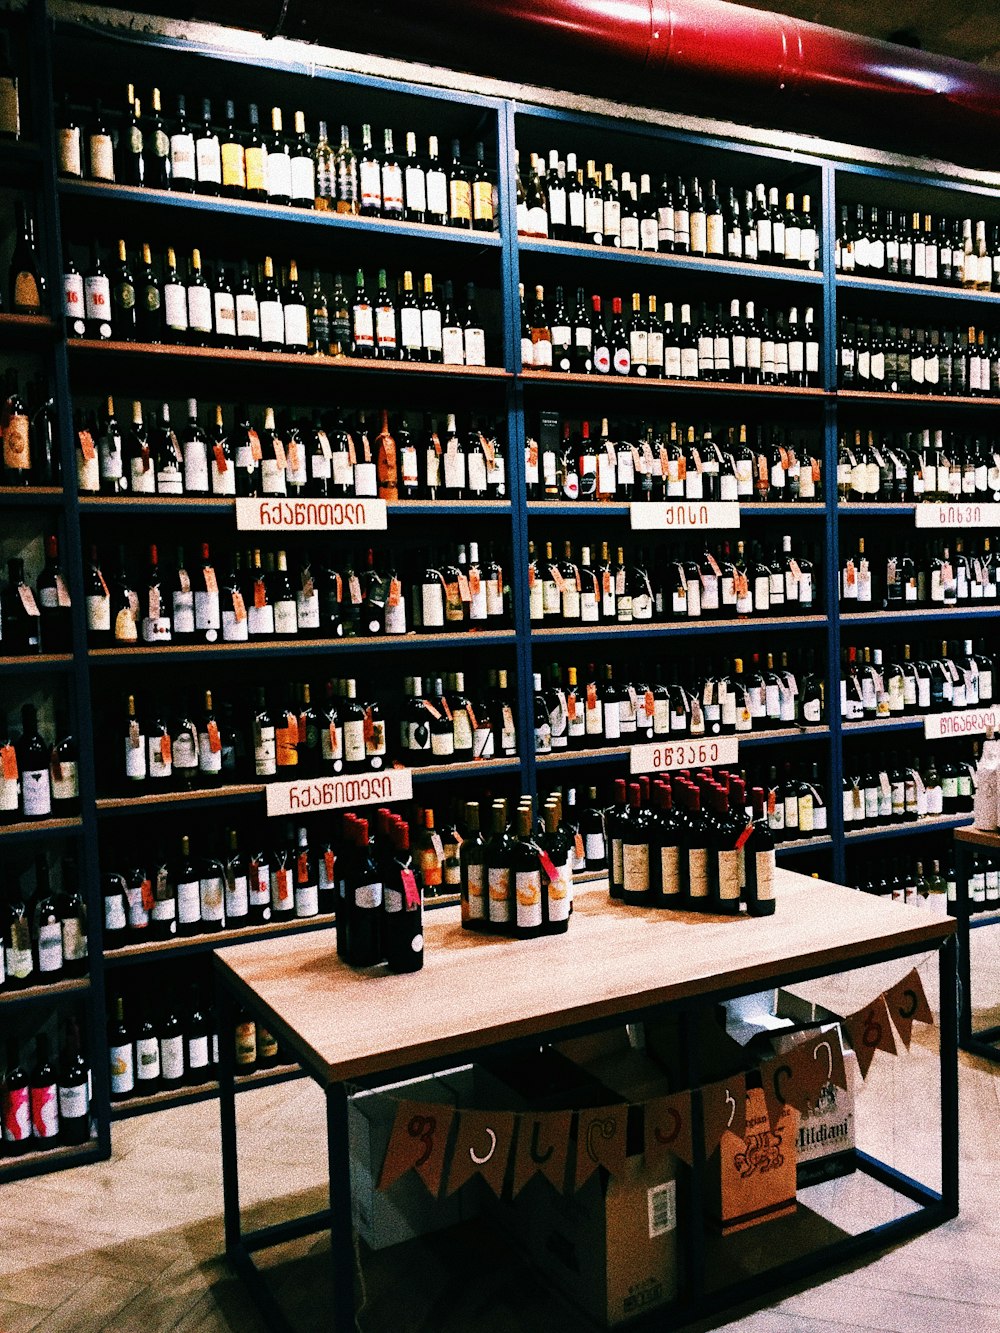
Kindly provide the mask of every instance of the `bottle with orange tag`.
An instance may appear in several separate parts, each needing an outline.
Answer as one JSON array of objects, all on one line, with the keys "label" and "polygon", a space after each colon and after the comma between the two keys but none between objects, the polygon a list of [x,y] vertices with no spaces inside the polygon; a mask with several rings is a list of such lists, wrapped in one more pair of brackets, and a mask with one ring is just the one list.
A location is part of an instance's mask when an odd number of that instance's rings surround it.
[{"label": "bottle with orange tag", "polygon": [[410,831],[404,820],[394,817],[388,832],[393,854],[388,861],[384,884],[382,932],[383,950],[389,970],[394,973],[418,972],[423,966],[424,946],[421,893],[410,852]]}]

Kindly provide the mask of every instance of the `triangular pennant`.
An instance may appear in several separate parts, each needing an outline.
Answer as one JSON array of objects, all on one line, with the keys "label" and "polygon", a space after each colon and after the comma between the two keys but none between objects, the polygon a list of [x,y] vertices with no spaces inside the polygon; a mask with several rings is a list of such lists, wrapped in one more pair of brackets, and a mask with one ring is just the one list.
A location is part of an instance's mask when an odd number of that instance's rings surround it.
[{"label": "triangular pennant", "polygon": [[879,995],[875,1001],[864,1009],[846,1017],[844,1023],[857,1057],[862,1077],[866,1077],[877,1048],[895,1055],[896,1048],[884,995]]},{"label": "triangular pennant", "polygon": [[440,1191],[445,1155],[451,1126],[455,1113],[451,1106],[403,1101],[398,1104],[392,1131],[378,1184],[379,1191],[386,1190],[410,1169],[415,1169],[434,1198]]},{"label": "triangular pennant", "polygon": [[744,1074],[740,1073],[727,1079],[708,1085],[702,1089],[704,1124],[704,1140],[705,1156],[709,1158],[718,1146],[723,1133],[728,1129],[738,1137],[743,1139],[745,1132],[746,1104],[746,1080]]},{"label": "triangular pennant", "polygon": [[775,1131],[788,1103],[788,1094],[795,1079],[794,1052],[789,1051],[766,1062],[760,1068],[761,1084],[766,1111],[771,1129]]},{"label": "triangular pennant", "polygon": [[909,1049],[914,1021],[933,1025],[933,1018],[919,973],[915,967],[896,985],[883,994],[889,1014],[905,1048]]},{"label": "triangular pennant", "polygon": [[613,1176],[623,1171],[626,1155],[628,1104],[619,1104],[598,1108],[588,1108],[578,1112],[577,1121],[575,1188],[579,1189],[599,1166],[604,1166]]},{"label": "triangular pennant", "polygon": [[647,1166],[652,1166],[667,1155],[672,1154],[689,1165],[692,1161],[691,1093],[686,1091],[646,1102],[644,1107],[645,1125],[644,1149]]},{"label": "triangular pennant", "polygon": [[558,1112],[528,1113],[518,1116],[518,1125],[512,1193],[515,1197],[536,1173],[542,1173],[560,1193],[564,1189],[572,1116],[571,1110]]},{"label": "triangular pennant", "polygon": [[502,1192],[514,1133],[515,1117],[513,1113],[466,1110],[461,1110],[448,1179],[447,1194],[452,1194],[476,1174],[482,1175],[498,1198]]}]

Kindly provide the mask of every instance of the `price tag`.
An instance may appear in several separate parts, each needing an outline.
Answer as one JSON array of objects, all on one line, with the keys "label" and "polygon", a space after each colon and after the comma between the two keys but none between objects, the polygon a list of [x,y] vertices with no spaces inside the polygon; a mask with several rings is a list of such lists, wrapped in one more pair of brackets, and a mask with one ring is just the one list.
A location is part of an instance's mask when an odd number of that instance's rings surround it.
[{"label": "price tag", "polygon": [[412,799],[412,769],[389,769],[381,773],[370,773],[272,784],[266,787],[266,809],[268,817],[280,817],[324,810],[351,808],[374,804],[403,802]]},{"label": "price tag", "polygon": [[88,461],[93,461],[96,457],[96,449],[92,435],[89,430],[83,430],[78,433],[78,438],[84,459]]},{"label": "price tag", "polygon": [[421,897],[414,873],[411,869],[404,868],[399,872],[404,891],[405,902],[408,909],[417,909],[421,904]]},{"label": "price tag", "polygon": [[7,744],[0,748],[0,771],[4,780],[8,782],[18,780],[18,767],[15,749],[13,745]]},{"label": "price tag", "polygon": [[242,497],[236,500],[237,531],[305,531],[374,530],[383,531],[387,529],[387,503],[381,499],[339,500],[298,500]]},{"label": "price tag", "polygon": [[715,765],[734,764],[738,762],[739,741],[735,735],[710,739],[688,740],[632,746],[630,750],[630,774],[641,774],[677,770],[698,765]]},{"label": "price tag", "polygon": [[1000,732],[1000,705],[995,705],[990,707],[929,715],[924,718],[924,736],[929,739],[938,739],[985,734],[990,725]]},{"label": "price tag", "polygon": [[630,507],[631,529],[636,530],[671,530],[738,529],[740,525],[740,505],[735,502],[692,501],[665,503],[633,503]]},{"label": "price tag", "polygon": [[915,505],[915,526],[920,529],[1000,527],[1000,503],[967,503],[963,502],[947,503],[926,502]]}]

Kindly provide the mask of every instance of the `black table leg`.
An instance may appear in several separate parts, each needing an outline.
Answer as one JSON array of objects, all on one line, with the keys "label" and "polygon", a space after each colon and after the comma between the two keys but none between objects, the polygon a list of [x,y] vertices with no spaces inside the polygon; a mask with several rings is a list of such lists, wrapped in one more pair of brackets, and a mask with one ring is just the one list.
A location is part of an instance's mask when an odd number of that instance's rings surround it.
[{"label": "black table leg", "polygon": [[333,1328],[336,1333],[355,1333],[354,1267],[355,1259],[352,1211],[347,1087],[342,1083],[330,1085],[326,1093],[329,1173],[331,1254],[333,1274]]}]

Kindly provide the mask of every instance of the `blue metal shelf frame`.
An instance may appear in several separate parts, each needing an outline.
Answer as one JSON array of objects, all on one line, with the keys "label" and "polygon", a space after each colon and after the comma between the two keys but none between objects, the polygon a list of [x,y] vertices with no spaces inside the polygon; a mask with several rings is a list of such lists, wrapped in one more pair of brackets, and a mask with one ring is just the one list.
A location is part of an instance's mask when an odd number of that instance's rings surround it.
[{"label": "blue metal shelf frame", "polygon": [[[844,879],[845,847],[875,839],[957,827],[961,819],[845,834],[841,799],[844,737],[919,728],[919,718],[841,727],[839,684],[841,638],[862,625],[940,624],[1000,615],[991,608],[919,611],[856,620],[839,613],[839,527],[841,517],[908,517],[913,506],[838,507],[835,482],[839,414],[869,402],[890,403],[908,412],[990,409],[994,400],[837,394],[837,298],[858,291],[933,300],[987,304],[998,296],[905,284],[839,280],[833,269],[838,187],[875,178],[1000,201],[1000,189],[935,176],[933,172],[848,164],[818,152],[805,154],[641,121],[555,108],[397,79],[325,68],[310,58],[267,57],[267,68],[291,79],[321,81],[346,100],[355,89],[426,105],[471,108],[483,138],[497,147],[499,230],[485,234],[348,217],[57,179],[53,153],[52,30],[44,0],[29,0],[37,144],[0,151],[18,189],[38,185],[40,233],[51,293],[62,290],[62,212],[124,202],[137,211],[154,207],[215,217],[233,214],[264,224],[285,223],[300,235],[385,238],[420,249],[454,242],[456,255],[487,252],[497,263],[502,312],[503,368],[462,377],[503,405],[508,431],[509,502],[489,505],[416,503],[390,506],[393,523],[457,517],[509,524],[514,627],[511,632],[394,641],[281,644],[219,651],[219,656],[303,657],[327,652],[494,647],[509,651],[515,660],[520,761],[496,761],[475,771],[520,776],[524,791],[537,795],[539,772],[560,780],[571,768],[621,762],[626,752],[613,750],[534,758],[532,670],[536,651],[593,640],[633,644],[637,658],[658,639],[685,653],[699,636],[725,642],[742,630],[825,634],[827,724],[795,735],[746,737],[747,747],[815,740],[827,748],[828,835],[779,846],[781,858],[816,853],[828,858],[833,878]],[[750,623],[722,622],[531,631],[526,579],[529,526],[537,518],[628,519],[628,506],[527,503],[524,471],[525,405],[555,395],[611,391],[612,386],[671,395],[792,404],[822,420],[826,497],[821,505],[748,506],[742,515],[752,533],[755,520],[807,518],[824,526],[823,614],[807,618],[779,617]],[[601,134],[728,155],[733,162],[816,179],[813,210],[820,236],[820,268],[816,271],[606,250],[601,247],[517,240],[513,160],[521,121]],[[810,391],[743,389],[697,382],[672,384],[522,374],[518,294],[522,257],[534,264],[548,255],[592,273],[601,262],[641,273],[800,287],[822,314],[822,388]],[[94,1107],[98,1138],[70,1156],[38,1154],[22,1173],[109,1154],[112,1111],[103,1049],[105,966],[102,950],[97,842],[99,820],[150,810],[190,810],[192,802],[176,796],[156,805],[126,805],[96,800],[90,672],[121,663],[187,663],[206,658],[206,652],[87,654],[80,525],[118,513],[226,517],[233,506],[215,500],[141,501],[77,497],[69,361],[93,367],[102,353],[121,367],[154,352],[147,348],[102,349],[96,344],[67,344],[58,329],[37,321],[23,336],[49,362],[67,490],[28,496],[0,490],[0,504],[51,509],[61,516],[67,574],[75,608],[73,656],[55,663],[20,661],[0,665],[0,675],[54,671],[71,683],[79,742],[82,813],[79,825],[54,831],[77,840],[91,923],[91,986],[77,997],[85,1004],[94,1071]],[[90,20],[60,29],[60,40],[83,34],[111,44],[120,55],[143,47],[163,56],[254,69],[260,53],[150,32],[114,31]],[[344,368],[348,383],[404,384],[422,372],[396,364]],[[166,373],[211,361],[212,352],[161,349]],[[470,767],[417,770],[419,786],[467,778]],[[260,801],[260,791],[251,786],[201,798],[218,804]],[[37,836],[26,826],[0,837],[0,845]],[[288,357],[267,371],[275,376],[307,361]],[[448,369],[436,369],[427,382],[449,386]],[[255,370],[269,361],[264,355],[246,361]]]}]

